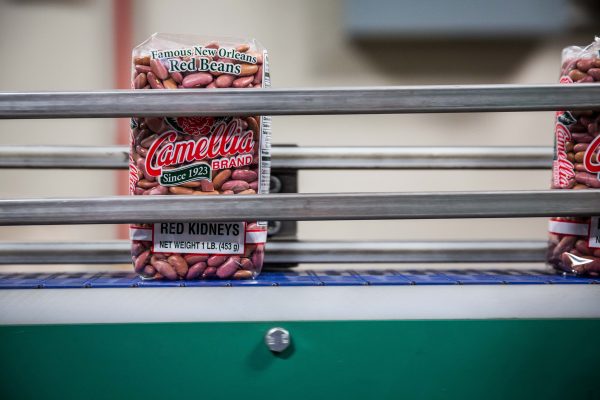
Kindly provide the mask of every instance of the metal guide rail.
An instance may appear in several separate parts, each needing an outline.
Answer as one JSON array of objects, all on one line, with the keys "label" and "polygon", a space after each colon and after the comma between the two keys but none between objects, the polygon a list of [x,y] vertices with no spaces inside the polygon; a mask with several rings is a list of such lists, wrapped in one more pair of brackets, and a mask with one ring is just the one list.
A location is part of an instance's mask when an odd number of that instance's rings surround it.
[{"label": "metal guide rail", "polygon": [[194,221],[203,221],[304,220],[308,221],[321,220],[406,219],[538,217],[565,216],[585,216],[600,212],[600,190],[579,191],[523,191],[475,192],[389,193],[299,194],[290,194],[207,196],[200,198],[196,196],[120,196],[96,198],[43,199],[0,200],[0,225],[68,224],[183,222],[189,221],[192,213]]},{"label": "metal guide rail", "polygon": [[154,116],[175,115],[179,116],[250,115],[366,114],[389,113],[412,113],[498,111],[585,110],[597,108],[600,88],[593,84],[564,85],[552,84],[548,85],[526,85],[415,86],[347,88],[291,89],[274,89],[162,90],[122,90],[87,92],[7,93],[0,93],[0,118],[68,118]]},{"label": "metal guide rail", "polygon": [[[600,109],[600,85],[587,84],[526,85],[416,86],[351,88],[152,91],[148,90],[121,90],[90,92],[0,93],[0,118],[94,118],[177,115],[277,115],[535,111],[564,109],[577,110]],[[165,198],[160,196],[0,200],[0,225],[142,223],[189,220],[179,211],[185,208],[198,221],[263,220],[273,221],[391,219],[545,217],[554,216],[583,216],[600,214],[600,190],[576,191],[433,192],[429,193],[273,194],[266,196],[222,196],[211,198],[180,196]],[[552,161],[552,149],[546,147],[309,147],[273,146],[273,168],[277,177],[302,169],[549,169]],[[330,263],[427,262],[542,262],[546,245],[541,241],[519,243],[515,241],[411,242],[296,242],[291,235],[285,241],[268,243],[267,263],[321,262]],[[120,146],[94,147],[70,146],[0,146],[0,168],[44,168],[121,169],[128,165],[127,148]],[[0,264],[19,263],[128,263],[127,242],[107,243],[0,243]],[[294,176],[292,188],[297,188]]]},{"label": "metal guide rail", "polygon": [[[461,147],[314,147],[308,146],[298,147],[274,145],[272,149],[272,170],[302,169],[432,169],[551,169],[553,151],[551,147],[533,146]],[[32,146],[0,146],[0,168],[43,168],[66,169],[127,169],[129,165],[129,149],[125,146],[106,146],[102,147],[76,146]]]},{"label": "metal guide rail", "polygon": [[[544,262],[548,244],[544,241],[415,241],[410,242],[338,241],[287,241],[279,240],[267,242],[265,260],[266,265],[297,263],[428,263],[507,263],[512,262],[521,263]],[[107,242],[91,242],[69,243],[54,242],[22,243],[0,242],[0,264],[81,264],[83,260],[88,264],[110,264],[129,263],[131,259],[131,247],[129,241],[109,241]]]}]

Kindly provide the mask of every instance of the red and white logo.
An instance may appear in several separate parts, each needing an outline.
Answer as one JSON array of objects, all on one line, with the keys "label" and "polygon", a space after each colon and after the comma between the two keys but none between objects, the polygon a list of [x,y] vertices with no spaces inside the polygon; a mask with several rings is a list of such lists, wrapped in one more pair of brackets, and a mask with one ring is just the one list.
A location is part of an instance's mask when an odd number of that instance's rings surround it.
[{"label": "red and white logo", "polygon": [[[598,160],[598,153],[600,153],[600,134],[592,141],[586,150],[584,156],[583,163],[586,169],[591,173],[598,173],[600,178],[600,160]],[[596,162],[593,161],[594,155],[596,153]]]},{"label": "red and white logo", "polygon": [[215,121],[212,117],[200,117],[196,118],[185,118],[186,121],[182,121],[178,118],[178,123],[182,123],[182,128],[189,134],[202,135],[198,140],[177,141],[177,132],[173,130],[165,132],[158,137],[149,148],[145,163],[145,167],[148,174],[156,177],[161,176],[164,167],[183,164],[208,159],[227,158],[239,155],[253,153],[255,142],[252,130],[243,131],[241,124],[239,119]]},{"label": "red and white logo", "polygon": [[556,159],[553,166],[553,174],[554,186],[561,188],[568,188],[573,181],[575,176],[574,166],[572,162],[567,159],[566,143],[571,141],[572,137],[570,132],[566,126],[559,121],[559,118],[562,113],[560,111],[557,115],[557,120],[555,128],[556,148]]}]

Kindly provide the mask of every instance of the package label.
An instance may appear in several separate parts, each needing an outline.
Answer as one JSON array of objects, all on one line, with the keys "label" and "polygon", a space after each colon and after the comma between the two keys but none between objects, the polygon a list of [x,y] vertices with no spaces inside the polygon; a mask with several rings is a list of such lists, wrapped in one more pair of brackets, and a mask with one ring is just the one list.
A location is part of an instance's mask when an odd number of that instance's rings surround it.
[{"label": "package label", "polygon": [[153,252],[163,252],[217,254],[242,254],[244,251],[245,236],[245,224],[242,222],[198,222],[176,223],[165,222],[154,224],[153,235]]}]

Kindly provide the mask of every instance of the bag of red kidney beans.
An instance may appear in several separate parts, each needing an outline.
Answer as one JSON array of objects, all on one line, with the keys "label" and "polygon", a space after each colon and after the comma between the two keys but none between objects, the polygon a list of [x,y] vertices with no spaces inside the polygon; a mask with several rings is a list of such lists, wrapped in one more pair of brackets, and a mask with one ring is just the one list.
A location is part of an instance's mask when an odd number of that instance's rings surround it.
[{"label": "bag of red kidney beans", "polygon": [[[600,148],[600,110],[591,111],[560,111],[556,113],[555,132],[555,142],[552,189],[583,190],[600,188],[600,163],[598,159]],[[583,218],[552,218],[549,224],[549,248],[547,258],[549,264],[559,271],[584,275],[600,275],[600,216]],[[588,83],[600,83],[600,38],[596,38],[595,42],[584,48],[575,46],[564,49],[562,55],[562,66],[560,82],[569,84]]]},{"label": "bag of red kidney beans", "polygon": [[[135,195],[193,196],[248,195],[268,193],[270,177],[270,118],[265,116],[227,117],[189,117],[166,116],[157,118],[133,118],[131,122],[130,149],[130,194]],[[144,278],[173,280],[182,279],[250,279],[256,277],[262,269],[267,231],[266,222],[189,222],[183,223],[133,224],[130,229],[134,270]],[[174,89],[263,88],[270,86],[267,51],[254,40],[167,34],[155,34],[132,51],[132,89]]]}]

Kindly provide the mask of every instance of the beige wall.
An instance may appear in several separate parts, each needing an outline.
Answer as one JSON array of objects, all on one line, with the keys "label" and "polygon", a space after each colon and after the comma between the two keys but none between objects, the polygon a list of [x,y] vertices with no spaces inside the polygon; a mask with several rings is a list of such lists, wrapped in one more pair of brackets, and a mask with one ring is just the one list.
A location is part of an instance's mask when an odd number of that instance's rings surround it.
[{"label": "beige wall", "polygon": [[[0,76],[0,91],[69,90],[94,90],[112,87],[111,9],[109,1],[13,1],[1,0],[0,5],[0,48],[3,64]],[[3,170],[0,174],[0,197],[13,197],[87,196],[113,194],[115,187],[113,171],[83,171]],[[105,145],[114,143],[114,123],[110,120],[0,120],[0,141],[1,145],[14,144]],[[14,241],[93,240],[113,238],[114,232],[113,226],[93,226],[0,228],[0,240]]]},{"label": "beige wall", "polygon": [[[591,36],[575,36],[524,42],[442,42],[352,43],[344,33],[342,23],[342,1],[244,1],[224,0],[217,3],[177,0],[135,1],[134,40],[137,44],[155,31],[255,37],[270,50],[273,87],[494,83],[556,83],[561,48],[572,43],[582,44],[591,41]],[[4,73],[0,75],[0,90],[33,90],[98,89],[112,86],[110,1],[0,2],[0,49],[4,57]],[[277,117],[273,119],[273,142],[306,145],[378,145],[385,146],[436,145],[552,145],[552,112],[533,113]],[[383,172],[301,172],[300,187],[302,192],[543,189],[548,187],[550,171],[479,172],[475,171]],[[521,220],[314,222],[300,224],[300,237],[304,239],[545,239],[545,219]],[[1,196],[39,196],[98,195],[115,193],[114,174],[107,172],[31,171],[27,172],[5,171],[0,176]],[[59,120],[55,121],[0,121],[2,144],[110,144],[113,139],[113,122],[108,120]],[[111,238],[111,227],[1,228],[1,240],[91,240]],[[36,60],[18,67],[7,60],[25,60],[33,55]]]}]

